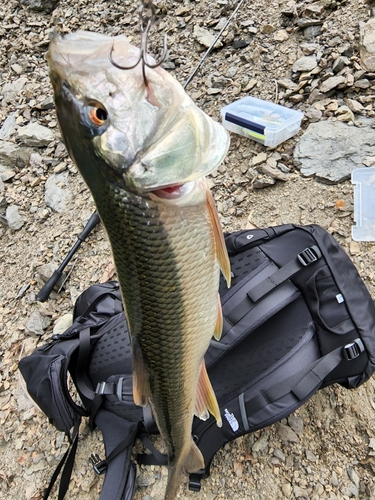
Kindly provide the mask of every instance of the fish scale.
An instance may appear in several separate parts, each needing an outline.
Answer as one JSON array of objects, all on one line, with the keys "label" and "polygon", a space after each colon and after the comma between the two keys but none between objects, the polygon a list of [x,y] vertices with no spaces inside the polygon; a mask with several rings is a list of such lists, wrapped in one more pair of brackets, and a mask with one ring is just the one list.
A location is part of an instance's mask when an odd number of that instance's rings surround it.
[{"label": "fish scale", "polygon": [[[202,359],[212,336],[219,337],[222,321],[218,298],[219,266],[230,283],[230,267],[219,219],[205,177],[216,169],[225,156],[229,145],[229,136],[222,126],[203,113],[191,100],[177,81],[162,68],[147,68],[147,86],[140,67],[133,64],[140,52],[123,36],[111,37],[97,33],[77,32],[62,37],[55,35],[51,41],[48,57],[51,81],[54,88],[57,117],[66,147],[89,187],[110,240],[131,337],[133,353],[133,392],[135,403],[142,405],[150,404],[160,432],[167,444],[169,463],[168,481],[165,500],[175,500],[183,472],[195,472],[204,466],[202,454],[194,443],[191,434],[193,414],[206,419],[209,410],[221,426],[221,414]],[[116,59],[132,69],[124,71],[112,64],[109,55],[112,51]]]}]

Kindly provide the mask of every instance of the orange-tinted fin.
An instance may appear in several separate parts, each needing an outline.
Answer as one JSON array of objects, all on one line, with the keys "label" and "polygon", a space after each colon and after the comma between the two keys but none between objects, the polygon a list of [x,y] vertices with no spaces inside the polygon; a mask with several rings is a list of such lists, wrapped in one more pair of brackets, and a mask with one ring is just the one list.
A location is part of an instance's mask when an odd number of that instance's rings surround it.
[{"label": "orange-tinted fin", "polygon": [[205,420],[209,417],[208,410],[215,418],[218,426],[221,427],[222,423],[220,411],[216,398],[215,394],[208,376],[204,360],[202,360],[199,371],[199,372],[196,401],[195,409],[195,413],[200,419]]},{"label": "orange-tinted fin", "polygon": [[216,252],[220,267],[225,278],[227,283],[228,287],[230,287],[231,280],[231,276],[230,263],[225,243],[222,229],[221,224],[211,192],[207,188],[206,196],[208,212],[210,216],[212,222],[214,238],[216,246]]},{"label": "orange-tinted fin", "polygon": [[223,324],[223,317],[221,303],[220,296],[218,293],[218,311],[216,323],[214,333],[214,337],[218,342],[220,339],[222,334]]},{"label": "orange-tinted fin", "polygon": [[149,379],[147,370],[144,363],[142,354],[138,345],[136,343],[133,347],[133,398],[136,405],[142,406],[146,406],[148,403],[150,391],[149,386]]}]

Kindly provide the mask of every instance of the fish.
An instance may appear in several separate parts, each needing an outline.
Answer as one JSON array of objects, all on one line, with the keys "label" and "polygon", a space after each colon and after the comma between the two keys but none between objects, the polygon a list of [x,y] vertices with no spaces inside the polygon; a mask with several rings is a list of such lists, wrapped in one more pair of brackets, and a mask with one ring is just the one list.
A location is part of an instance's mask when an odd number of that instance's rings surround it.
[{"label": "fish", "polygon": [[[63,139],[69,153],[91,192],[111,245],[130,333],[133,355],[133,395],[135,403],[142,406],[150,405],[160,433],[166,444],[169,466],[165,500],[173,500],[177,495],[183,474],[204,469],[204,458],[192,438],[192,423],[194,415],[206,420],[212,413],[220,427],[222,421],[219,407],[205,367],[204,356],[213,336],[219,341],[222,328],[222,314],[218,290],[220,270],[230,286],[230,265],[220,222],[206,177],[218,167],[225,157],[229,146],[229,135],[225,129],[196,106],[176,79],[161,67],[145,68],[147,80],[143,78],[141,64],[126,71],[116,66],[133,66],[139,56],[139,50],[123,35],[113,37],[96,33],[79,31],[63,36],[55,34],[51,41],[47,57],[58,121]],[[116,65],[109,60],[111,52]]]}]

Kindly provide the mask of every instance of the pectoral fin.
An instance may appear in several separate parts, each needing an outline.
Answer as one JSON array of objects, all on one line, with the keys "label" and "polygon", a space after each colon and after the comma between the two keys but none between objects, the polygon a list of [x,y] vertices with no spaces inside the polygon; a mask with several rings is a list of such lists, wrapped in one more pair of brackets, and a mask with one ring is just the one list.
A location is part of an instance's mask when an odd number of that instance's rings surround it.
[{"label": "pectoral fin", "polygon": [[203,359],[200,366],[196,399],[195,412],[196,415],[203,420],[206,420],[209,416],[208,412],[210,412],[215,418],[218,426],[221,427],[222,423],[220,411],[216,398],[215,394],[208,376],[204,360]]},{"label": "pectoral fin", "polygon": [[231,280],[231,276],[230,263],[225,242],[221,225],[213,198],[209,190],[207,190],[206,203],[209,215],[212,223],[213,231],[214,238],[216,247],[216,252],[220,267],[225,278],[227,283],[228,287],[230,287]]},{"label": "pectoral fin", "polygon": [[133,348],[133,398],[136,405],[142,406],[146,406],[148,403],[150,393],[148,372],[144,363],[142,354],[140,349],[138,345],[134,343]]},{"label": "pectoral fin", "polygon": [[221,303],[220,296],[218,293],[218,311],[216,323],[214,333],[214,337],[218,342],[220,339],[222,334],[223,324],[223,317]]}]

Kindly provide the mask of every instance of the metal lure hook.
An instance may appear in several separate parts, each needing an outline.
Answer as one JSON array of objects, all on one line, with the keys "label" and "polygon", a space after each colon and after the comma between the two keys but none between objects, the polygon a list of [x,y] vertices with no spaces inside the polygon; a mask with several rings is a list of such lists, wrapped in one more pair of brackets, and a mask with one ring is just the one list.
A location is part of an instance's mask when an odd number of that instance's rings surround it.
[{"label": "metal lure hook", "polygon": [[[151,0],[143,0],[143,4],[140,12],[141,26],[141,35],[140,54],[136,63],[130,66],[122,66],[118,64],[113,60],[114,44],[112,46],[109,58],[111,63],[116,67],[123,70],[129,70],[135,68],[142,60],[142,67],[143,79],[146,86],[148,85],[145,68],[146,66],[150,68],[155,68],[161,65],[166,60],[168,53],[166,34],[164,37],[163,50],[160,60],[151,65],[147,60],[147,52],[149,31],[155,19],[155,8]],[[146,9],[150,10],[148,15],[144,15],[144,10]]]}]

